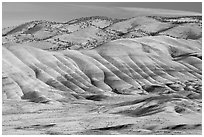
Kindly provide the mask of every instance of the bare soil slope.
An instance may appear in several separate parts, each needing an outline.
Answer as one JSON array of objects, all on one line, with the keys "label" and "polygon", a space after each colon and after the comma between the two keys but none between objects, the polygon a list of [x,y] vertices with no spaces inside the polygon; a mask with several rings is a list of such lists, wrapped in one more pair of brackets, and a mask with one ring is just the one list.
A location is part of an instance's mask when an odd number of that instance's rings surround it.
[{"label": "bare soil slope", "polygon": [[202,45],[201,41],[202,37],[201,24],[202,20],[200,16],[161,17],[157,16],[139,16],[127,19],[113,19],[105,17],[97,16],[93,17],[82,18],[63,23],[40,21],[32,21],[16,27],[3,29],[2,64],[2,86],[3,108],[2,126],[3,134],[47,134],[51,135],[74,134],[184,134],[201,134],[202,120]]}]

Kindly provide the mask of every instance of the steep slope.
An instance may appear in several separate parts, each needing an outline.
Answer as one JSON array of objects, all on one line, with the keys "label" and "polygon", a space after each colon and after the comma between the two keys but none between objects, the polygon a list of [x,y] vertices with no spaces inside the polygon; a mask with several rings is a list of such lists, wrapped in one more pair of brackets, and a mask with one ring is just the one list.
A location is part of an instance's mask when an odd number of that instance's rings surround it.
[{"label": "steep slope", "polygon": [[[201,47],[200,43],[196,43],[193,41],[183,40],[181,41],[174,38],[163,36],[157,36],[153,37],[146,37],[130,39],[123,39],[112,41],[91,50],[82,50],[78,51],[74,50],[69,50],[58,52],[52,52],[46,51],[26,45],[15,45],[5,46],[3,53],[3,68],[3,72],[7,75],[11,77],[13,72],[18,73],[13,70],[9,70],[12,63],[14,69],[17,69],[27,77],[43,82],[44,86],[46,85],[48,91],[50,86],[58,90],[69,91],[79,95],[92,93],[93,94],[102,94],[106,92],[110,92],[116,88],[121,94],[134,94],[141,93],[143,86],[147,86],[158,85],[162,86],[168,83],[173,83],[177,81],[183,82],[195,80],[201,81],[202,61],[199,57],[201,54]],[[23,82],[23,80],[18,81],[16,78],[15,83]],[[30,84],[31,86],[35,84]]]}]

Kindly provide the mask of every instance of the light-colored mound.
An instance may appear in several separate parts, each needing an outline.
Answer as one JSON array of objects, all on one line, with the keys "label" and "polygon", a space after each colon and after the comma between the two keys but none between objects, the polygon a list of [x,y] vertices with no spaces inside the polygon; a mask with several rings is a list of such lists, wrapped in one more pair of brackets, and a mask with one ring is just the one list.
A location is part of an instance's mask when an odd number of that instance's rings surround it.
[{"label": "light-colored mound", "polygon": [[[172,83],[179,81],[183,82],[191,80],[201,80],[202,63],[201,59],[197,56],[201,54],[201,48],[200,43],[196,43],[193,41],[184,40],[180,41],[174,38],[163,36],[158,36],[156,37],[146,37],[130,39],[122,39],[113,41],[91,50],[84,50],[78,51],[74,50],[70,50],[59,52],[55,52],[45,51],[35,47],[35,46],[12,45],[3,47],[3,72],[10,77],[14,85],[18,84],[24,94],[28,92],[45,90],[47,92],[53,88],[70,94],[82,96],[92,94],[113,94],[117,93],[124,94],[147,94],[148,90],[143,87],[148,86],[164,86],[165,84]],[[168,87],[161,90],[170,90]],[[29,84],[33,81],[35,81],[33,84]],[[7,67],[11,67],[8,70]],[[38,86],[34,86],[38,83]]]},{"label": "light-colored mound", "polygon": [[168,30],[164,32],[159,33],[162,35],[166,35],[178,38],[189,39],[198,39],[202,37],[202,30],[201,26],[198,26],[198,24],[192,23],[188,24],[183,24]]},{"label": "light-colored mound", "polygon": [[[134,39],[130,40],[118,40],[111,43],[118,43],[115,45],[115,49],[112,49],[108,48],[108,50],[103,50],[105,55],[103,56],[112,56],[112,58],[117,58],[115,59],[108,59],[111,60],[115,60],[118,58],[122,59],[124,63],[131,67],[138,73],[150,82],[157,82],[161,81],[166,82],[163,80],[171,80],[180,79],[174,74],[173,77],[169,74],[175,73],[187,73],[191,70],[190,69],[183,66],[177,62],[173,61],[171,55],[171,50],[168,50],[172,47],[169,45],[161,45],[160,42],[156,42],[152,40],[151,39],[151,36],[149,39],[152,41],[147,43],[147,38]],[[120,49],[121,45],[125,46],[125,49]],[[178,53],[180,48],[178,44],[177,49],[178,47]],[[102,48],[102,49],[107,47],[104,46],[100,47]],[[141,41],[142,39],[142,43],[138,43],[138,41]],[[192,53],[196,51],[191,50]],[[190,51],[186,49],[189,53]],[[129,62],[127,58],[131,59],[129,60]],[[187,70],[187,72],[186,72],[183,70]],[[114,63],[116,62],[111,61]],[[127,71],[126,74],[128,74]],[[111,48],[113,47],[112,45]],[[121,66],[116,66],[119,67]]]},{"label": "light-colored mound", "polygon": [[95,27],[91,26],[92,27],[87,27],[83,29],[77,31],[70,34],[61,35],[56,37],[53,37],[53,38],[66,43],[76,44],[81,45],[85,47],[91,46],[93,47],[97,46],[96,43],[97,42],[102,42],[109,36],[106,33],[99,29]]},{"label": "light-colored mound", "polygon": [[137,17],[133,18],[123,21],[116,23],[107,28],[108,29],[119,31],[125,33],[131,30],[131,31],[134,30],[141,30],[148,33],[153,33],[169,28],[173,26],[171,23],[164,23],[149,17],[145,17],[141,16],[142,17]]}]

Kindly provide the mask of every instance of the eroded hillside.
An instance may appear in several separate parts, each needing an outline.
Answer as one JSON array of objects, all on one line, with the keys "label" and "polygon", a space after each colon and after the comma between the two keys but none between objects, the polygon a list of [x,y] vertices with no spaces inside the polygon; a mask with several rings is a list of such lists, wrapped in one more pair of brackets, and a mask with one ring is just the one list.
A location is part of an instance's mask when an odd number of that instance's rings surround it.
[{"label": "eroded hillside", "polygon": [[[127,19],[115,19],[104,17],[97,16],[77,19],[63,23],[43,21],[32,21],[18,26],[3,29],[2,39],[3,43],[2,50],[2,85],[3,107],[3,134],[201,134],[202,114],[201,115],[202,99],[202,21],[201,16],[166,17],[150,16],[139,16]],[[15,116],[14,120],[10,119]]]}]

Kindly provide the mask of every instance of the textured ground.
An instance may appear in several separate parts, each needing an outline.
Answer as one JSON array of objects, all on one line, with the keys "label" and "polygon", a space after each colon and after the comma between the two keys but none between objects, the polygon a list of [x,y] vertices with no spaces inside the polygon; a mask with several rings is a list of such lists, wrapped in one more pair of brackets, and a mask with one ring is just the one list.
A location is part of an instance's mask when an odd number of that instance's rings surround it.
[{"label": "textured ground", "polygon": [[158,16],[139,16],[127,19],[113,19],[99,16],[76,19],[65,23],[61,23],[42,21],[35,21],[26,23],[16,27],[12,27],[3,29],[2,64],[2,82],[3,110],[2,125],[3,134],[96,134],[201,134],[202,120],[202,33],[201,25],[202,21],[201,16],[162,17]]}]

